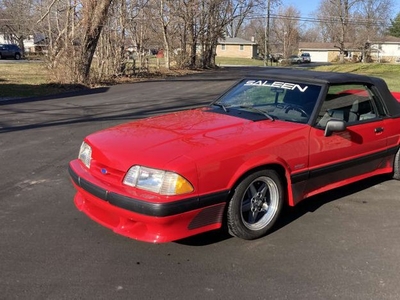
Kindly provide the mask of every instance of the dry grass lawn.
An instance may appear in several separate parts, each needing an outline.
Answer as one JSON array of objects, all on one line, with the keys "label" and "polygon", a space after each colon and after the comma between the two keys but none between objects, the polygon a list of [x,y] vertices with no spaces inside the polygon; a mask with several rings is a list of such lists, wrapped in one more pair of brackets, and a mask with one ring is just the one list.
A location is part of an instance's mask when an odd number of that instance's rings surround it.
[{"label": "dry grass lawn", "polygon": [[386,82],[388,86],[391,91],[400,91],[400,64],[381,64],[375,63],[371,64],[354,63],[350,64],[339,64],[324,66],[316,67],[315,70],[322,71],[347,72],[367,75],[377,77],[383,78]]},{"label": "dry grass lawn", "polygon": [[0,99],[32,97],[50,95],[67,91],[71,89],[76,89],[77,87],[61,85],[51,82],[48,70],[46,68],[44,63],[33,61],[19,62],[17,63],[5,61],[6,62],[0,62]]}]

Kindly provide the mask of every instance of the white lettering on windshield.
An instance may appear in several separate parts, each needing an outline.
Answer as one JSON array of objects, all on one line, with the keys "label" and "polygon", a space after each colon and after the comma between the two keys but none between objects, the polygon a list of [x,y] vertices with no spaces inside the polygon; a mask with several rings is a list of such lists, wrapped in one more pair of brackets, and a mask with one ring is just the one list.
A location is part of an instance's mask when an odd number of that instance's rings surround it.
[{"label": "white lettering on windshield", "polygon": [[255,81],[257,80],[249,80],[243,85],[248,86],[263,86],[280,88],[292,90],[298,89],[299,91],[304,92],[307,90],[308,86],[301,87],[299,84],[296,84],[284,82],[274,81],[275,82],[270,82],[267,80],[263,81],[261,80]]}]

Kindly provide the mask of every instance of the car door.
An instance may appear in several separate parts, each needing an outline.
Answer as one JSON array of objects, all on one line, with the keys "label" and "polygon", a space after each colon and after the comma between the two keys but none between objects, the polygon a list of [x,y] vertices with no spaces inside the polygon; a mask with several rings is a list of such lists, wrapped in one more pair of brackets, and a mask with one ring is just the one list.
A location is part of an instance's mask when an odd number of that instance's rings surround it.
[{"label": "car door", "polygon": [[[387,135],[383,119],[368,87],[361,85],[343,85],[331,87],[321,108],[314,127],[310,131],[309,166],[309,180],[305,190],[305,195],[311,195],[345,183],[356,176],[361,177],[366,174],[374,172],[383,167],[387,152]],[[333,119],[342,120],[346,125],[346,130],[335,132],[328,136],[324,133],[328,121]]]},{"label": "car door", "polygon": [[4,45],[4,49],[3,54],[4,52],[3,56],[8,57],[12,56],[11,46],[9,45]]}]

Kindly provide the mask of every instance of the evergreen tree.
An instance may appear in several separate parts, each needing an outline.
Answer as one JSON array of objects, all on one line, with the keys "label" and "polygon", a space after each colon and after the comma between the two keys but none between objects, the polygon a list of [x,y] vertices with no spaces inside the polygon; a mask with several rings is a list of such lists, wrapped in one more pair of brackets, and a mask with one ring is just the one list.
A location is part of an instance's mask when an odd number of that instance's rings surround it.
[{"label": "evergreen tree", "polygon": [[389,33],[391,36],[400,37],[400,14],[399,12],[394,20],[391,20],[391,26],[389,28]]}]

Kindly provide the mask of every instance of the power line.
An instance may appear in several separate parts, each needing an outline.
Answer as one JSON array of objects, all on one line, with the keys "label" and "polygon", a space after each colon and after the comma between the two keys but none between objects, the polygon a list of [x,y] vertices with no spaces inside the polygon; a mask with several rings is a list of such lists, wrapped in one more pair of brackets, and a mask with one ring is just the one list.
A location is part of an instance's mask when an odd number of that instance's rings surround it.
[{"label": "power line", "polygon": [[[317,17],[307,17],[291,16],[275,14],[270,14],[270,19],[276,19],[294,21],[306,22],[315,23],[328,23],[333,24],[342,23],[342,20],[338,17],[321,18]],[[364,25],[385,26],[389,20],[377,18],[371,19],[353,17],[346,20],[346,24],[351,25]],[[257,15],[251,16],[247,19],[265,19],[265,15]]]}]

